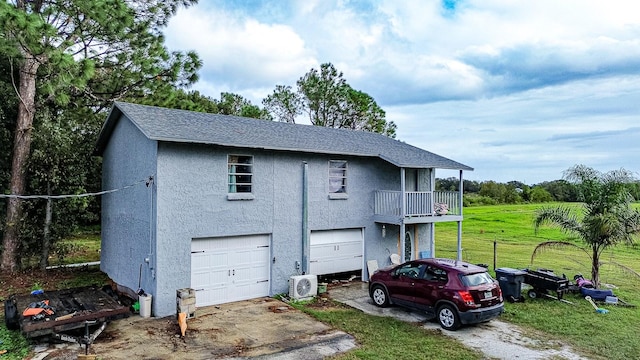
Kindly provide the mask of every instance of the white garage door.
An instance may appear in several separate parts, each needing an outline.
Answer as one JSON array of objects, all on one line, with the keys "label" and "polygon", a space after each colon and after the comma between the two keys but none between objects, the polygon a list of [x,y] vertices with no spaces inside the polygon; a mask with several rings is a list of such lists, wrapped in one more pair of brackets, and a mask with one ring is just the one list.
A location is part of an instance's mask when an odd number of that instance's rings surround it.
[{"label": "white garage door", "polygon": [[310,273],[316,275],[329,274],[357,270],[361,270],[363,266],[363,239],[362,230],[358,228],[356,229],[350,229],[311,231],[310,240]]},{"label": "white garage door", "polygon": [[270,253],[269,242],[269,235],[252,235],[223,238],[216,238],[196,239],[192,241],[191,250],[191,287],[196,290],[196,306],[205,306],[255,298],[269,295]]}]

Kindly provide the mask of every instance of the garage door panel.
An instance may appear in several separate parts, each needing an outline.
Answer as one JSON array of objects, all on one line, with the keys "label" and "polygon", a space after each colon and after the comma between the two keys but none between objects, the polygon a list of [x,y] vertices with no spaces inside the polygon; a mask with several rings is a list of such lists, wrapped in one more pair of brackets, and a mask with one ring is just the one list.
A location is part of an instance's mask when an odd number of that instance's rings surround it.
[{"label": "garage door panel", "polygon": [[335,250],[335,246],[331,244],[326,244],[324,245],[317,245],[313,246],[312,251],[313,255],[311,257],[312,260],[324,260],[332,258],[334,254]]},{"label": "garage door panel", "polygon": [[196,292],[196,298],[197,306],[204,306],[218,304],[269,295],[270,258],[269,235],[252,235],[239,237],[199,239],[192,241],[192,278],[191,283]]},{"label": "garage door panel", "polygon": [[261,253],[256,253],[254,249],[245,249],[243,250],[238,250],[232,255],[233,257],[232,264],[240,265],[245,264],[250,264],[255,261],[260,259]]},{"label": "garage door panel", "polygon": [[208,288],[201,291],[196,291],[196,306],[206,306],[211,305],[220,304],[219,299],[223,299],[228,297],[228,287],[224,287],[220,288]]},{"label": "garage door panel", "polygon": [[240,283],[234,284],[234,291],[238,299],[241,300],[252,299],[258,297],[267,296],[264,294],[269,292],[269,285],[268,281],[266,282],[257,283],[255,282]]},{"label": "garage door panel", "polygon": [[325,230],[317,231],[312,231],[311,236],[312,234],[312,245],[333,244],[341,242],[361,241],[362,237],[362,230],[357,228],[355,229]]},{"label": "garage door panel", "polygon": [[317,275],[327,274],[350,271],[361,270],[363,266],[363,242],[362,229],[341,229],[335,230],[312,231],[310,238],[310,273]]},{"label": "garage door panel", "polygon": [[205,251],[201,253],[192,254],[192,268],[196,270],[205,269],[214,269],[218,267],[223,268],[228,264],[228,255],[224,253],[214,253]]},{"label": "garage door panel", "polygon": [[353,257],[339,258],[335,260],[334,266],[339,269],[352,269],[346,271],[358,270],[362,268],[362,257],[360,256],[355,256]]},{"label": "garage door panel", "polygon": [[361,241],[347,242],[337,243],[336,245],[338,249],[337,250],[341,252],[345,252],[351,254],[361,255],[362,253],[362,241],[360,240]]},{"label": "garage door panel", "polygon": [[261,280],[265,280],[266,277],[261,268],[256,268],[249,266],[243,267],[234,267],[233,274],[233,279],[234,283],[238,283],[249,282],[253,281],[254,282]]}]

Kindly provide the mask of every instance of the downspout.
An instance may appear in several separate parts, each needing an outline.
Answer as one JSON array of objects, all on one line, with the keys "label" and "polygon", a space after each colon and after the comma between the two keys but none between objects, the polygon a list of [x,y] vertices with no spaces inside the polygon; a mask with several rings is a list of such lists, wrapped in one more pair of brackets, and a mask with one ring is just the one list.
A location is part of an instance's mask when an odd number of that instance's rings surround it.
[{"label": "downspout", "polygon": [[144,260],[147,264],[151,273],[151,280],[154,280],[156,276],[154,264],[154,249],[153,245],[154,233],[154,218],[155,220],[154,211],[155,208],[154,203],[154,187],[155,183],[154,174],[147,179],[146,185],[149,190],[149,202],[150,206],[149,213],[149,250],[147,256]]},{"label": "downspout", "polygon": [[303,274],[307,274],[309,270],[309,248],[310,250],[309,242],[308,217],[308,165],[305,160],[303,163],[303,175],[302,198],[302,270],[301,268]]},{"label": "downspout", "polygon": [[[459,170],[459,192],[458,196],[459,208],[459,214],[462,219],[463,212],[463,170]],[[457,247],[457,260],[462,260],[462,220],[458,220]]]},{"label": "downspout", "polygon": [[406,192],[405,186],[406,188],[405,179],[405,168],[401,166],[401,198],[400,221],[400,248],[401,263],[405,262],[406,251],[405,246],[405,241],[406,231],[405,227],[406,195],[405,190]]}]

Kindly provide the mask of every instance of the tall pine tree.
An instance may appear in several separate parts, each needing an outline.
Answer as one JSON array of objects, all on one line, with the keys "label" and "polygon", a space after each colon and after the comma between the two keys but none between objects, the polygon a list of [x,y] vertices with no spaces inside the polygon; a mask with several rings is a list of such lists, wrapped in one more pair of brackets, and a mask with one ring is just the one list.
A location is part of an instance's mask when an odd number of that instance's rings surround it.
[{"label": "tall pine tree", "polygon": [[[11,158],[10,194],[23,195],[27,186],[27,164],[31,149],[32,131],[36,114],[47,102],[70,107],[92,106],[96,112],[107,107],[112,100],[138,97],[190,84],[197,79],[196,71],[202,64],[195,53],[171,53],[165,47],[161,30],[180,6],[190,6],[198,0],[72,0],[66,1],[44,0],[14,0],[0,3],[0,26],[3,30],[0,40],[0,52],[8,57],[13,87],[18,99]],[[22,200],[12,197],[7,202],[5,226],[3,230],[3,249],[0,269],[12,272],[18,270],[18,252],[20,241],[20,223],[22,216]]]}]

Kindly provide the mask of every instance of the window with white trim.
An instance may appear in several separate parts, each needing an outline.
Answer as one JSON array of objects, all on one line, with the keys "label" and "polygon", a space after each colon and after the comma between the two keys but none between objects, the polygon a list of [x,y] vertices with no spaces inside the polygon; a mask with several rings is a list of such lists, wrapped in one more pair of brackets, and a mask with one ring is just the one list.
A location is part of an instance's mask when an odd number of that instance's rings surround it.
[{"label": "window with white trim", "polygon": [[228,155],[228,193],[251,193],[252,191],[253,156],[239,155]]},{"label": "window with white trim", "polygon": [[341,160],[329,160],[329,194],[347,194],[347,161]]}]

